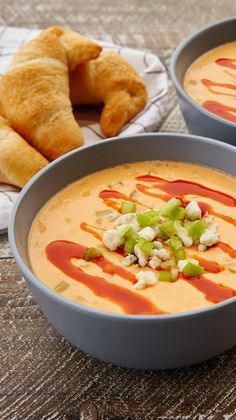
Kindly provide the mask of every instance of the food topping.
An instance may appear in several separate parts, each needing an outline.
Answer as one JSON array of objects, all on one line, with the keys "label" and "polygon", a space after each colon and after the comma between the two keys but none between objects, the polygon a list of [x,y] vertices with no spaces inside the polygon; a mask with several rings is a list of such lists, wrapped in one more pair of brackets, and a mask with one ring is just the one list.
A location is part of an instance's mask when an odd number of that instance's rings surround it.
[{"label": "food topping", "polygon": [[[219,241],[219,236],[214,218],[207,213],[202,217],[202,211],[196,199],[191,200],[184,209],[181,199],[173,197],[158,210],[154,209],[147,210],[143,212],[137,212],[135,203],[122,202],[120,210],[123,214],[114,221],[114,226],[106,231],[103,236],[103,244],[111,251],[115,251],[119,248],[123,248],[124,253],[126,254],[123,260],[123,265],[128,267],[135,264],[141,267],[147,266],[154,270],[160,271],[159,278],[160,281],[171,282],[176,281],[180,272],[186,277],[193,277],[200,276],[204,271],[198,260],[186,257],[186,249],[196,245],[199,252],[203,252]],[[136,289],[142,289],[157,283],[157,275],[148,269],[147,271],[140,271],[137,275],[138,282],[135,286]]]},{"label": "food topping", "polygon": [[143,289],[150,286],[156,285],[158,282],[158,272],[157,274],[151,271],[147,271],[141,270],[143,271],[139,271],[139,272],[136,276],[136,277],[138,281],[133,286],[133,288],[139,290],[139,289]]}]

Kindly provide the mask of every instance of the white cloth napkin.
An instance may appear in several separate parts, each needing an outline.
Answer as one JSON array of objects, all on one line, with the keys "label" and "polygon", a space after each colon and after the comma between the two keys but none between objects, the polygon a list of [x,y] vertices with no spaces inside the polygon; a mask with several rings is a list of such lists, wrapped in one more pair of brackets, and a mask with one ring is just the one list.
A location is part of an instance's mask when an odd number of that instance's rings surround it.
[{"label": "white cloth napkin", "polygon": [[[121,129],[120,135],[132,135],[141,133],[154,131],[165,111],[165,105],[167,100],[168,82],[167,74],[164,67],[157,56],[151,54],[121,46],[106,43],[101,41],[96,41],[105,49],[115,51],[126,59],[137,71],[143,78],[146,84],[148,92],[148,101],[144,109]],[[37,35],[41,31],[34,29],[19,28],[7,27],[0,27],[0,76],[4,73],[8,67],[13,56],[20,47]],[[84,107],[75,111],[75,115],[82,129],[84,136],[86,145],[105,140],[99,125],[99,110],[92,108]],[[18,192],[13,192],[11,187],[0,184],[0,233],[4,232],[7,228],[8,220],[11,209],[18,195]]]}]

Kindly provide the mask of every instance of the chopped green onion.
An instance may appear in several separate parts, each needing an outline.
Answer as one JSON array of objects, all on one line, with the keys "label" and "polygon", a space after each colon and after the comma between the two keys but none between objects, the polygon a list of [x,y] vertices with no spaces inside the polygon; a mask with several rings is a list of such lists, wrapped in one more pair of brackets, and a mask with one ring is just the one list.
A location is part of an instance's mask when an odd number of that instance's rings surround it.
[{"label": "chopped green onion", "polygon": [[188,262],[185,266],[183,270],[183,273],[188,277],[195,277],[199,276],[204,272],[203,268],[199,265],[195,264],[191,262]]},{"label": "chopped green onion", "polygon": [[159,281],[166,282],[171,282],[172,280],[172,279],[170,271],[160,271],[159,277]]},{"label": "chopped green onion", "polygon": [[159,211],[161,216],[176,219],[176,215],[178,214],[179,210],[179,208],[181,205],[182,204],[180,200],[173,197],[173,198],[163,205]]},{"label": "chopped green onion", "polygon": [[134,249],[134,248],[136,244],[140,238],[138,234],[135,232],[131,232],[133,233],[128,234],[125,242],[124,249],[126,253],[133,253]]},{"label": "chopped green onion", "polygon": [[96,258],[97,257],[101,256],[103,255],[101,250],[98,248],[90,247],[89,249],[88,247],[85,253],[84,258],[86,261],[90,261]]},{"label": "chopped green onion", "polygon": [[121,213],[124,214],[131,213],[135,213],[136,211],[136,204],[131,202],[125,202],[125,201],[121,203]]},{"label": "chopped green onion", "polygon": [[140,238],[137,243],[137,245],[145,255],[145,256],[149,256],[151,255],[151,251],[152,251],[154,247],[153,243],[148,241],[143,238]]},{"label": "chopped green onion", "polygon": [[63,293],[69,286],[69,284],[67,282],[63,281],[61,281],[58,285],[54,287],[54,290],[58,293]]},{"label": "chopped green onion", "polygon": [[137,216],[137,220],[139,224],[141,227],[145,227],[154,225],[158,222],[159,216],[159,212],[155,211],[150,211],[142,213]]},{"label": "chopped green onion", "polygon": [[160,231],[164,234],[169,237],[175,234],[175,230],[173,221],[169,220],[167,221],[166,221],[160,224],[159,227]]},{"label": "chopped green onion", "polygon": [[200,219],[202,220],[198,220],[191,222],[187,228],[189,234],[193,239],[194,240],[198,240],[201,236],[205,230],[206,227],[205,224],[204,220]]}]

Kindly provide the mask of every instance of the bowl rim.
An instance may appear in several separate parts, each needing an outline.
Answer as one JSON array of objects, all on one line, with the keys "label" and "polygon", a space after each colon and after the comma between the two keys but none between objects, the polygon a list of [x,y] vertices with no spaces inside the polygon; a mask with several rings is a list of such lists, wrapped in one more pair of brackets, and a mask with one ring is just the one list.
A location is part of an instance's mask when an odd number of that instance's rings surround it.
[{"label": "bowl rim", "polygon": [[232,17],[221,20],[212,24],[207,25],[198,30],[195,31],[185,38],[183,40],[177,47],[174,52],[171,59],[170,68],[170,73],[171,77],[176,89],[184,98],[189,104],[196,108],[199,112],[203,113],[206,117],[210,118],[215,121],[222,123],[232,128],[233,126],[236,130],[236,124],[213,113],[212,113],[204,108],[192,99],[188,93],[186,92],[178,78],[176,72],[177,63],[180,55],[184,49],[188,47],[191,42],[196,39],[202,34],[211,30],[218,26],[224,25],[232,22],[236,22],[236,16]]},{"label": "bowl rim", "polygon": [[[88,316],[94,316],[101,319],[108,319],[113,321],[144,322],[168,322],[195,317],[212,313],[214,311],[222,310],[227,306],[236,303],[236,296],[211,306],[201,308],[172,314],[152,315],[142,315],[115,313],[105,311],[101,311],[93,308],[73,301],[62,296],[51,289],[36,276],[27,266],[22,259],[18,251],[15,239],[15,219],[21,202],[27,194],[28,190],[36,183],[39,178],[49,171],[74,154],[79,154],[81,150],[97,148],[103,142],[87,145],[73,150],[51,162],[38,172],[31,179],[21,191],[12,211],[9,222],[8,233],[8,238],[12,253],[16,263],[27,283],[31,283],[43,293],[41,294],[46,294],[49,298],[66,307]],[[209,138],[195,135],[180,133],[149,133],[139,134],[132,136],[119,136],[105,140],[105,142],[114,143],[120,140],[129,141],[138,138],[144,137],[151,138],[162,137],[171,138],[182,137],[186,140],[192,138],[201,143],[207,143],[230,151],[236,154],[236,148],[232,145]]]}]

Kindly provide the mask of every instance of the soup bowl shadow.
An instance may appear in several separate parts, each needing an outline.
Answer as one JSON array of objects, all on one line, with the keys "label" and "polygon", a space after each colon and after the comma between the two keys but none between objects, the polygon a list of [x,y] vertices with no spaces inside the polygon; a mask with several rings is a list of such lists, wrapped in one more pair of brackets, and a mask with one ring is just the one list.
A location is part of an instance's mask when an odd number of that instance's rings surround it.
[{"label": "soup bowl shadow", "polygon": [[70,183],[88,174],[105,168],[124,163],[152,160],[168,160],[189,162],[209,166],[236,176],[236,149],[232,146],[209,139],[187,135],[154,133],[132,137],[117,138],[94,145],[75,150],[51,163],[34,177],[21,192],[12,214],[9,227],[9,239],[14,258],[29,287],[48,319],[60,333],[81,350],[101,360],[123,367],[147,369],[162,369],[175,368],[198,363],[217,355],[236,345],[235,319],[236,315],[236,297],[203,309],[178,314],[156,315],[124,315],[98,311],[66,299],[50,289],[35,276],[31,268],[28,255],[28,235],[33,220],[40,209],[49,198]]},{"label": "soup bowl shadow", "polygon": [[235,31],[236,25],[236,17],[221,21],[206,27],[196,32],[187,38],[178,46],[173,55],[171,62],[170,69],[171,77],[175,87],[179,104],[186,124],[190,133],[215,139],[231,144],[236,145],[236,124],[211,113],[195,102],[186,92],[183,85],[184,76],[190,65],[203,54],[211,49],[228,42],[236,41],[236,35]]}]

